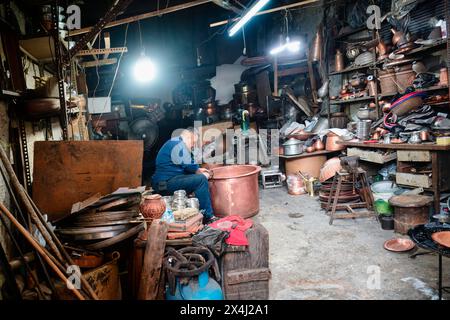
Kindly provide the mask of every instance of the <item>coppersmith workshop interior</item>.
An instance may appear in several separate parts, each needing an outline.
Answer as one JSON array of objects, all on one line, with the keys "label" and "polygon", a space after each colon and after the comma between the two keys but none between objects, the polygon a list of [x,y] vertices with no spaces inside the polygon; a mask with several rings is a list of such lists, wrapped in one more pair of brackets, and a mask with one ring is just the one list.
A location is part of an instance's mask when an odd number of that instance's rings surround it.
[{"label": "coppersmith workshop interior", "polygon": [[100,0],[10,0],[0,2],[0,300],[442,300],[450,299],[450,116],[449,80],[450,56],[450,0]]}]

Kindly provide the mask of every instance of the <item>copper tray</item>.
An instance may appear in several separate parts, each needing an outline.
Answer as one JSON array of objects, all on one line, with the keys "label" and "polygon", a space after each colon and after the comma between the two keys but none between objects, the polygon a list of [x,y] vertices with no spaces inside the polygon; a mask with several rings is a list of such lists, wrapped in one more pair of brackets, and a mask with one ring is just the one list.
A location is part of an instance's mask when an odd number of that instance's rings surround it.
[{"label": "copper tray", "polygon": [[[356,195],[344,196],[340,196],[338,199],[338,203],[346,203],[352,201],[358,200],[360,198],[359,194],[354,194]],[[329,198],[328,196],[319,195],[319,197],[320,201],[327,202]],[[333,203],[333,198],[332,201]]]},{"label": "copper tray", "polygon": [[415,246],[414,242],[413,241],[409,239],[399,238],[396,238],[388,240],[384,243],[384,248],[389,251],[396,252],[405,252],[410,250],[414,248]]},{"label": "copper tray", "polygon": [[431,235],[432,240],[439,244],[440,245],[445,247],[450,248],[450,231],[442,231],[440,232],[436,232]]}]

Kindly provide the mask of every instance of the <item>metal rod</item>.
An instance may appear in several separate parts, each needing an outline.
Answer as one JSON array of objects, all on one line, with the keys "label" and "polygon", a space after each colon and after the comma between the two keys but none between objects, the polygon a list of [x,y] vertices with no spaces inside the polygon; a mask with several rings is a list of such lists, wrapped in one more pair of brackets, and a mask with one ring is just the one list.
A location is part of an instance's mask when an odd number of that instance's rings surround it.
[{"label": "metal rod", "polygon": [[7,172],[11,182],[17,194],[21,200],[26,210],[29,214],[33,222],[41,233],[43,237],[57,257],[62,260],[62,256],[51,239],[50,235],[42,224],[41,224],[39,219],[30,202],[27,197],[27,193],[23,191],[24,189],[17,178],[15,174],[11,164],[2,146],[0,144],[0,158]]},{"label": "metal rod", "polygon": [[[212,0],[197,0],[186,3],[169,7],[165,9],[153,11],[135,16],[117,20],[109,23],[104,26],[103,29],[109,28],[142,20],[163,15],[185,9],[212,2]],[[93,27],[88,27],[76,30],[69,31],[69,37],[87,33],[91,31]]]},{"label": "metal rod", "polygon": [[[15,218],[7,208],[0,202],[0,213],[6,215],[11,222],[36,250],[40,254],[41,254],[44,259],[49,265],[56,273],[63,283],[67,283],[69,281],[66,277],[55,264],[50,258],[50,257],[46,255],[45,250],[32,236]],[[75,288],[71,289],[79,300],[85,300],[85,299],[78,290]]]},{"label": "metal rod", "polygon": [[439,259],[438,257],[439,267],[439,285],[438,283],[439,291],[439,300],[442,300],[442,256],[439,252]]},{"label": "metal rod", "polygon": [[[9,234],[21,258],[14,261],[17,261],[18,267],[11,264],[11,268],[14,269],[23,265],[25,266],[27,270],[32,276],[36,283],[36,281],[30,267],[29,268],[28,262],[34,261],[35,257],[34,252],[30,253],[31,256],[29,260],[26,253],[24,255],[19,245],[13,236],[11,231]],[[7,187],[8,191],[19,214],[21,218],[25,225],[29,228],[29,224],[26,220],[21,208],[15,195],[2,165],[0,165],[0,172]],[[40,255],[37,254],[38,259],[43,271],[47,281],[53,292],[56,292],[55,288],[51,279],[49,275],[46,267]],[[1,219],[8,231],[8,227],[3,220],[2,216]],[[41,292],[39,285],[38,287],[38,292]],[[43,296],[42,292],[40,296]]]},{"label": "metal rod", "polygon": [[[39,209],[31,198],[28,194],[26,194],[35,211],[39,214],[36,215],[41,219],[41,222],[46,226],[47,230],[54,241],[57,247],[68,262],[69,265],[75,265],[74,261],[68,253],[63,245],[53,231],[44,220],[42,214]],[[98,298],[95,292],[84,276],[85,275],[81,275],[80,278],[82,285],[85,287],[89,294],[92,299],[97,300],[98,300]]]},{"label": "metal rod", "polygon": [[4,275],[5,279],[6,286],[8,289],[8,294],[10,294],[12,299],[17,300],[21,300],[21,297],[19,289],[17,283],[15,279],[15,276],[9,263],[5,252],[1,244],[0,245],[0,269]]}]

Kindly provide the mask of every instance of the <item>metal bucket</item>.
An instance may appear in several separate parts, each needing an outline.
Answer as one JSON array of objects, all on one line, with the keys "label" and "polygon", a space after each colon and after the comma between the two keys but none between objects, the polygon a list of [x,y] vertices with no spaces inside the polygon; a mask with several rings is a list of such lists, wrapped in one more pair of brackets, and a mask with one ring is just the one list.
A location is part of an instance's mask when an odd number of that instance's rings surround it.
[{"label": "metal bucket", "polygon": [[231,165],[212,169],[213,176],[210,180],[209,185],[213,210],[215,215],[220,217],[232,215],[237,215],[246,218],[256,215],[259,211],[259,195],[258,174],[261,169],[259,166],[249,165]]}]

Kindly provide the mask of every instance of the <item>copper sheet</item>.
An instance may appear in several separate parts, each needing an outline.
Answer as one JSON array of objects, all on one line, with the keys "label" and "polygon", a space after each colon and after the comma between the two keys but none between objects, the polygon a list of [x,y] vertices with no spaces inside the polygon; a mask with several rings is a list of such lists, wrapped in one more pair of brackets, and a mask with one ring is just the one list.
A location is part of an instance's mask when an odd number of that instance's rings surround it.
[{"label": "copper sheet", "polygon": [[33,199],[41,210],[49,216],[50,222],[70,214],[72,204],[82,201],[97,193],[104,194],[109,194],[124,186],[134,187],[141,186],[142,180],[143,141],[42,141],[34,143],[33,186]]},{"label": "copper sheet", "polygon": [[434,241],[440,245],[444,246],[445,247],[450,248],[450,231],[442,231],[440,232],[436,232],[431,235],[431,236],[433,240]]},{"label": "copper sheet", "polygon": [[389,251],[398,252],[403,252],[408,251],[414,248],[415,246],[414,242],[412,240],[408,239],[399,238],[396,238],[388,240],[384,243],[384,248]]}]

